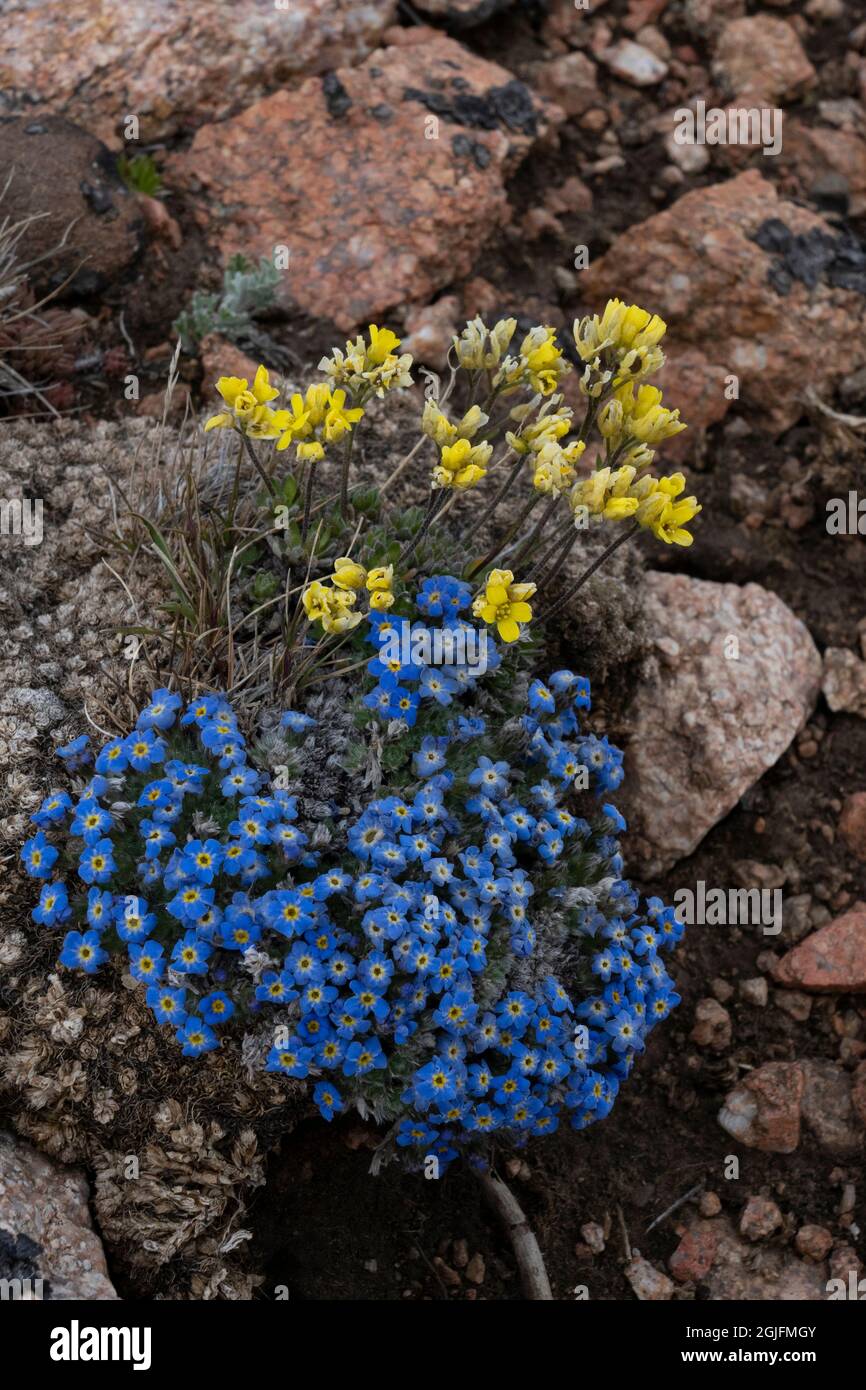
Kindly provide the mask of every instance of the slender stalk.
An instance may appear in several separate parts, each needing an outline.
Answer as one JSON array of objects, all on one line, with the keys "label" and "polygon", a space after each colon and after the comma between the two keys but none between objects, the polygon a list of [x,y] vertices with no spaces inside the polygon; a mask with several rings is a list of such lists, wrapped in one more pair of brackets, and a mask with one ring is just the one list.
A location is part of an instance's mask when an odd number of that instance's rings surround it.
[{"label": "slender stalk", "polygon": [[539,539],[546,527],[548,522],[553,515],[559,502],[559,495],[552,496],[529,536],[513,559],[512,564],[519,564],[531,551],[533,547]]},{"label": "slender stalk", "polygon": [[623,544],[632,537],[639,528],[639,523],[634,523],[631,527],[626,530],[600,554],[597,558],[584,572],[579,579],[563,596],[559,601],[545,616],[545,620],[550,620],[555,616],[569,603],[588,580],[611,555]]},{"label": "slender stalk", "polygon": [[580,534],[577,527],[573,527],[569,536],[564,541],[549,564],[548,568],[538,577],[538,586],[540,590],[545,587],[570,556]]},{"label": "slender stalk", "polygon": [[259,475],[270,493],[271,497],[276,496],[276,490],[271,480],[261,464],[252,446],[251,442],[246,434],[242,434],[243,443],[249,457]]},{"label": "slender stalk", "polygon": [[539,573],[544,567],[548,565],[554,555],[570,538],[574,529],[573,523],[570,518],[556,533],[550,544],[540,554],[533,568],[535,574]]},{"label": "slender stalk", "polygon": [[348,520],[348,507],[349,503],[348,482],[355,435],[355,431],[353,428],[349,433],[342,466],[340,486],[340,512],[344,521]]},{"label": "slender stalk", "polygon": [[469,571],[466,576],[467,580],[471,579],[495,559],[518,533],[522,526],[541,499],[541,494],[533,492],[504,537],[500,538],[496,543]]},{"label": "slender stalk", "polygon": [[418,545],[425,537],[438,511],[446,499],[444,490],[431,490],[426,510],[419,529],[406,545],[395,563],[395,570],[400,568],[413,554]]},{"label": "slender stalk", "polygon": [[[505,481],[495,496],[489,508],[489,514],[492,516],[518,479],[524,467],[525,457],[519,454],[514,465]],[[510,448],[503,457],[502,461],[503,467],[512,451]]]},{"label": "slender stalk", "polygon": [[304,510],[301,537],[302,542],[305,541],[308,533],[310,518],[314,483],[316,472],[317,461],[313,459],[310,462],[305,493]]}]

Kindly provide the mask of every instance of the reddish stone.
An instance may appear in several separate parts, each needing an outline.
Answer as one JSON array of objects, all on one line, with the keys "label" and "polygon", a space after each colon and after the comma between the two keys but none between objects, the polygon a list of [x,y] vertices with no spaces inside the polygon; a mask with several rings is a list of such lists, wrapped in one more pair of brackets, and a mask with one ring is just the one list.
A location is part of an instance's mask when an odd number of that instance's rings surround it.
[{"label": "reddish stone", "polygon": [[[775,259],[757,245],[753,237],[771,219],[779,220],[795,235],[816,231],[834,235],[825,220],[804,208],[779,198],[773,185],[752,169],[736,177],[684,195],[671,207],[619,235],[608,252],[580,274],[586,309],[601,310],[606,299],[624,295],[662,316],[670,327],[665,350],[684,345],[698,349],[714,367],[736,377],[740,398],[760,411],[763,423],[775,433],[790,427],[802,414],[802,381],[808,378],[821,396],[830,394],[837,383],[866,363],[866,337],[862,332],[863,297],[821,282],[812,290],[795,280],[786,295],[778,292],[769,278]],[[816,332],[821,338],[822,353],[813,352]]]},{"label": "reddish stone", "polygon": [[752,1196],[748,1200],[741,1215],[739,1226],[740,1233],[748,1240],[755,1241],[766,1238],[782,1225],[782,1214],[774,1201],[758,1196]]},{"label": "reddish stone", "polygon": [[728,1093],[718,1118],[725,1131],[744,1145],[767,1152],[790,1153],[797,1149],[800,1138],[800,1108],[805,1086],[805,1077],[800,1063],[775,1062],[766,1064],[747,1074],[741,1083]]},{"label": "reddish stone", "polygon": [[866,1062],[862,1062],[857,1068],[853,1075],[851,1097],[853,1107],[861,1123],[866,1127]]},{"label": "reddish stone", "polygon": [[402,301],[423,301],[469,272],[487,235],[511,218],[505,182],[544,128],[544,106],[506,70],[471,54],[452,39],[437,33],[424,43],[378,50],[361,66],[309,80],[299,91],[280,90],[227,121],[200,129],[190,148],[168,161],[168,182],[201,192],[209,232],[225,261],[238,251],[253,259],[285,245],[291,262],[278,295],[283,302],[332,319],[344,330],[366,323]]},{"label": "reddish stone", "polygon": [[711,1268],[717,1252],[717,1237],[715,1228],[711,1222],[698,1222],[686,1232],[668,1262],[670,1272],[678,1282],[694,1281],[699,1282],[704,1278]]},{"label": "reddish stone", "polygon": [[858,908],[850,911],[812,933],[783,957],[772,971],[777,984],[817,992],[866,993],[866,911]]},{"label": "reddish stone", "polygon": [[19,112],[29,118],[43,110],[68,116],[110,143],[128,135],[123,123],[130,114],[139,118],[138,139],[151,140],[224,117],[238,104],[256,99],[273,85],[302,80],[311,74],[362,60],[375,46],[396,12],[396,0],[294,0],[278,9],[273,0],[209,0],[204,4],[168,3],[164,0],[138,0],[132,5],[111,5],[102,0],[69,0],[50,6],[25,0],[3,0],[3,47],[0,53],[0,113]]},{"label": "reddish stone", "polygon": [[845,799],[840,816],[838,827],[840,836],[850,851],[860,860],[866,862],[866,791],[854,793]]},{"label": "reddish stone", "polygon": [[739,96],[749,104],[774,104],[798,97],[815,85],[817,76],[792,26],[783,19],[759,14],[732,20],[724,29],[717,44],[713,68],[714,73],[726,86],[726,94]]}]

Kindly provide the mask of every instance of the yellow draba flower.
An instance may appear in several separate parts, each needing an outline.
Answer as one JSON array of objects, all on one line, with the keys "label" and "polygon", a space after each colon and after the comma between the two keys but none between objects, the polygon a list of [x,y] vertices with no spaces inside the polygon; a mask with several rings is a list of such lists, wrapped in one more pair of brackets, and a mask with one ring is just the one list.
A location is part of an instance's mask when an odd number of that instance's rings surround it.
[{"label": "yellow draba flower", "polygon": [[369,325],[369,345],[363,335],[346,342],[345,353],[339,349],[334,349],[331,356],[322,358],[318,366],[331,380],[333,384],[345,386],[355,399],[365,400],[372,393],[382,398],[387,390],[412,386],[410,370],[413,360],[411,354],[396,354],[401,340],[390,330]]},{"label": "yellow draba flower", "polygon": [[[270,386],[268,370],[261,364],[257,369],[251,388],[247,379],[232,377],[220,377],[215,386],[229,410],[213,416],[206,422],[205,431],[215,428],[235,428],[245,432],[253,432],[248,426],[257,423],[260,428],[273,412],[268,411],[266,416],[261,413],[269,401],[275,399],[279,393],[277,389]],[[260,434],[256,437],[273,437],[268,434]]]},{"label": "yellow draba flower", "polygon": [[469,371],[492,370],[498,367],[503,356],[507,351],[517,327],[517,320],[512,318],[501,320],[489,331],[481,317],[477,316],[474,320],[469,321],[460,336],[453,339],[454,349],[459,365]]},{"label": "yellow draba flower", "polygon": [[571,427],[573,413],[570,408],[564,407],[556,411],[542,416],[528,425],[522,427],[522,422],[531,409],[531,405],[514,407],[509,416],[521,426],[517,431],[506,432],[506,439],[512,449],[521,455],[530,451],[537,452],[550,442],[559,440],[566,435]]},{"label": "yellow draba flower", "polygon": [[440,464],[433,469],[432,484],[433,488],[456,488],[462,490],[473,487],[486,475],[487,465],[492,453],[492,445],[485,443],[473,446],[467,439],[458,439],[454,444],[442,446]]},{"label": "yellow draba flower", "polygon": [[422,431],[440,447],[453,443],[458,439],[472,440],[479,430],[488,423],[489,417],[478,405],[474,405],[457,424],[453,424],[433,400],[427,400],[422,415]]},{"label": "yellow draba flower", "polygon": [[330,404],[325,415],[323,432],[326,443],[337,443],[364,415],[363,407],[345,409],[346,393],[342,389],[330,393]]},{"label": "yellow draba flower", "polygon": [[334,565],[334,573],[331,577],[333,583],[340,589],[357,591],[364,587],[367,580],[367,572],[364,567],[347,557],[342,557],[335,560]]},{"label": "yellow draba flower", "polygon": [[633,383],[629,382],[618,388],[616,395],[624,412],[623,432],[646,445],[655,445],[683,431],[687,426],[679,418],[679,410],[670,410],[661,405],[662,393],[657,387],[646,384],[640,385],[635,396]]},{"label": "yellow draba flower", "polygon": [[652,348],[658,344],[666,331],[666,324],[659,316],[652,314],[636,305],[627,305],[618,299],[610,299],[602,315],[587,316],[574,322],[574,335],[577,348],[583,361],[589,361],[610,348],[624,354],[631,350]]},{"label": "yellow draba flower", "polygon": [[291,410],[279,412],[284,418],[284,431],[277,444],[276,448],[281,451],[287,448],[293,441],[308,437],[312,430],[310,423],[310,412],[306,409],[303,396],[295,392],[290,399]]},{"label": "yellow draba flower", "polygon": [[389,356],[394,354],[396,349],[400,346],[401,341],[391,330],[379,328],[375,325],[369,325],[370,344],[366,354],[368,362],[375,366],[381,366]]},{"label": "yellow draba flower", "polygon": [[318,441],[298,443],[296,454],[297,458],[302,461],[319,462],[325,457],[325,451],[323,445]]},{"label": "yellow draba flower", "polygon": [[491,626],[495,626],[500,637],[505,643],[512,643],[518,639],[522,625],[532,621],[533,611],[527,600],[537,591],[534,583],[516,583],[512,572],[508,570],[493,570],[487,580],[484,591],[473,600],[473,614]]},{"label": "yellow draba flower", "polygon": [[528,385],[543,396],[549,396],[555,391],[561,376],[572,369],[556,342],[554,329],[546,326],[538,326],[530,331],[522,343],[519,357],[506,357],[493,379],[493,385],[510,392],[522,385]]},{"label": "yellow draba flower", "polygon": [[580,457],[585,447],[581,442],[579,451],[570,453],[562,449],[555,441],[549,441],[535,455],[535,468],[533,478],[533,486],[544,495],[560,495],[575,483],[575,472],[572,460]]},{"label": "yellow draba flower", "polygon": [[521,356],[525,361],[530,383],[534,389],[546,396],[551,394],[557,387],[560,377],[570,369],[570,364],[563,358],[561,348],[556,344],[555,330],[550,327],[539,327],[532,330],[527,336],[521,346]]},{"label": "yellow draba flower", "polygon": [[369,604],[372,611],[387,611],[395,601],[395,597],[392,592],[393,578],[393,565],[373,567],[366,575],[366,587],[370,595]]},{"label": "yellow draba flower", "polygon": [[573,331],[578,352],[587,366],[581,386],[588,395],[599,395],[599,386],[605,386],[611,378],[611,369],[616,368],[616,381],[632,380],[658,370],[664,363],[664,353],[658,345],[667,329],[662,319],[636,305],[627,305],[616,298],[608,301],[602,316],[588,316],[574,322]]},{"label": "yellow draba flower", "polygon": [[[316,383],[307,388],[305,396],[295,393],[291,399],[291,410],[278,412],[283,429],[276,449],[283,450],[294,442],[298,444],[297,458],[317,461],[324,457],[323,443],[334,444],[344,437],[365,414],[362,408],[346,408],[346,393],[342,390],[333,390],[325,383]],[[321,439],[312,438],[317,430],[321,433]]]},{"label": "yellow draba flower", "polygon": [[696,498],[692,496],[677,502],[668,501],[660,515],[651,525],[654,535],[666,543],[689,546],[693,543],[693,536],[685,527],[702,508],[697,502]]},{"label": "yellow draba flower", "polygon": [[650,476],[643,477],[628,488],[628,496],[638,502],[634,514],[635,519],[642,527],[651,529],[656,537],[666,543],[687,546],[692,544],[694,537],[684,528],[702,509],[694,495],[677,501],[687,484],[683,473],[675,473],[659,480]]},{"label": "yellow draba flower", "polygon": [[362,621],[362,613],[352,612],[356,599],[356,594],[351,590],[336,589],[314,580],[305,590],[302,596],[302,604],[308,619],[312,622],[318,621],[328,635],[341,634],[351,630]]}]

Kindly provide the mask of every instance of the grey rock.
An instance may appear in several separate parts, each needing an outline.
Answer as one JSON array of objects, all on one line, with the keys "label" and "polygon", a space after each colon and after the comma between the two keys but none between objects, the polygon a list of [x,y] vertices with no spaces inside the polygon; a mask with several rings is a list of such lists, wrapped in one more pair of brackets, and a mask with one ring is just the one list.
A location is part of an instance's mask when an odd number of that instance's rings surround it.
[{"label": "grey rock", "polygon": [[630,708],[632,730],[626,761],[626,778],[618,800],[631,828],[628,847],[635,870],[648,875],[660,873],[693,851],[708,831],[735,806],[744,793],[779,759],[809,717],[819,690],[821,659],[807,629],[778,597],[753,583],[742,587],[653,572],[645,577],[646,614],[656,657]]},{"label": "grey rock", "polygon": [[0,1135],[0,1279],[10,1280],[11,1298],[53,1301],[107,1301],[120,1299],[109,1278],[101,1241],[92,1227],[88,1208],[89,1192],[85,1177],[79,1170],[58,1166],[18,1139],[6,1133]]}]

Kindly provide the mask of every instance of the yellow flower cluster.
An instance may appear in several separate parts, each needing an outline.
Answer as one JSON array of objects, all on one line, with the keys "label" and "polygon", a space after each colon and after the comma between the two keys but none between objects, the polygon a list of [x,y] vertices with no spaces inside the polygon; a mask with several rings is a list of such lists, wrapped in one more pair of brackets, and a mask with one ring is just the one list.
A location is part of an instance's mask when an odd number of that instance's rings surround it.
[{"label": "yellow flower cluster", "polygon": [[511,392],[524,385],[546,397],[554,392],[561,378],[571,367],[557,344],[554,329],[548,326],[537,326],[526,335],[516,355],[507,355],[517,328],[517,321],[511,318],[498,321],[490,330],[479,316],[466,325],[461,335],[454,339],[453,347],[459,366],[472,371],[486,370],[492,374],[492,387],[498,392]]},{"label": "yellow flower cluster", "polygon": [[573,330],[577,349],[586,366],[580,386],[587,395],[598,398],[613,381],[615,387],[624,382],[653,374],[664,364],[665,358],[659,344],[666,331],[666,324],[661,318],[635,305],[627,305],[616,298],[608,301],[602,316],[594,315],[575,320]]},{"label": "yellow flower cluster", "polygon": [[278,417],[279,413],[270,408],[268,403],[278,396],[278,390],[270,385],[268,372],[264,366],[259,366],[252,385],[245,379],[234,377],[220,377],[216,388],[228,409],[209,418],[204,427],[206,431],[216,428],[235,429],[254,438],[275,438],[282,432]]},{"label": "yellow flower cluster", "polygon": [[685,477],[679,472],[660,479],[647,475],[637,479],[637,470],[632,465],[625,465],[612,472],[610,468],[599,469],[575,485],[569,496],[569,503],[576,520],[587,515],[614,521],[631,518],[641,526],[650,529],[657,538],[669,544],[692,545],[693,537],[685,527],[702,509],[694,496],[679,498],[686,485]]},{"label": "yellow flower cluster", "polygon": [[686,429],[685,423],[680,421],[678,409],[670,410],[663,406],[661,389],[642,383],[635,394],[634,382],[628,381],[621,385],[599,411],[598,426],[603,437],[615,448],[627,447],[633,444],[654,446]]},{"label": "yellow flower cluster", "polygon": [[524,338],[517,357],[507,356],[493,379],[493,387],[500,387],[507,393],[525,385],[544,396],[550,396],[557,388],[562,377],[571,370],[571,365],[564,356],[556,341],[555,330],[548,326],[536,326]]},{"label": "yellow flower cluster", "polygon": [[516,583],[512,571],[495,569],[488,576],[484,590],[473,601],[473,615],[480,618],[489,625],[495,626],[500,637],[506,643],[512,643],[520,637],[521,625],[531,622],[533,611],[527,600],[536,593],[535,583]]},{"label": "yellow flower cluster", "polygon": [[206,431],[216,428],[235,429],[253,438],[278,440],[276,448],[282,451],[297,441],[297,454],[300,459],[318,460],[324,457],[324,444],[336,443],[365,415],[362,408],[346,408],[346,391],[333,389],[326,384],[316,384],[308,387],[305,398],[299,394],[292,395],[290,410],[273,408],[268,404],[280,393],[270,385],[268,370],[259,365],[252,387],[245,378],[223,377],[217,381],[217,389],[228,409],[211,417],[205,424]]},{"label": "yellow flower cluster", "polygon": [[560,495],[575,482],[575,465],[585,451],[585,442],[576,439],[563,446],[560,442],[572,427],[573,413],[570,408],[561,404],[562,396],[555,396],[546,402],[538,417],[525,426],[522,422],[534,412],[531,404],[514,407],[509,416],[520,426],[516,431],[508,431],[505,438],[512,450],[519,455],[530,455],[533,468],[533,483],[537,491],[545,495]]},{"label": "yellow flower cluster", "polygon": [[396,599],[392,591],[393,581],[393,566],[379,566],[368,570],[348,557],[341,557],[335,561],[333,574],[328,577],[329,581],[314,581],[307,586],[302,597],[304,611],[311,622],[319,621],[325,632],[331,635],[341,634],[351,630],[362,620],[363,614],[354,610],[359,593],[365,588],[369,596],[369,609],[377,611],[387,611]]},{"label": "yellow flower cluster", "polygon": [[489,330],[479,316],[468,323],[459,337],[454,339],[454,350],[459,366],[470,371],[495,371],[506,353],[517,328],[517,320],[513,318],[500,320]]},{"label": "yellow flower cluster", "polygon": [[323,357],[319,364],[319,370],[325,373],[335,385],[345,386],[355,399],[366,399],[373,393],[381,399],[388,390],[412,386],[410,370],[413,360],[411,354],[397,354],[401,341],[391,330],[369,325],[369,344],[361,334],[354,340],[347,341],[345,353],[335,348],[331,357]]},{"label": "yellow flower cluster", "polygon": [[458,424],[452,423],[433,401],[427,401],[422,418],[422,429],[440,448],[440,461],[432,470],[431,483],[432,489],[452,489],[465,490],[473,487],[486,476],[487,468],[493,449],[490,443],[483,441],[477,444],[472,443],[478,433],[488,422],[488,417],[476,404],[466,413]]},{"label": "yellow flower cluster", "polygon": [[346,408],[346,391],[339,389],[334,390],[324,382],[309,386],[304,397],[297,393],[291,397],[291,410],[274,412],[279,417],[283,431],[276,446],[277,450],[284,450],[293,442],[297,443],[297,457],[302,460],[320,461],[325,455],[325,444],[337,444],[365,414],[363,407]]}]

